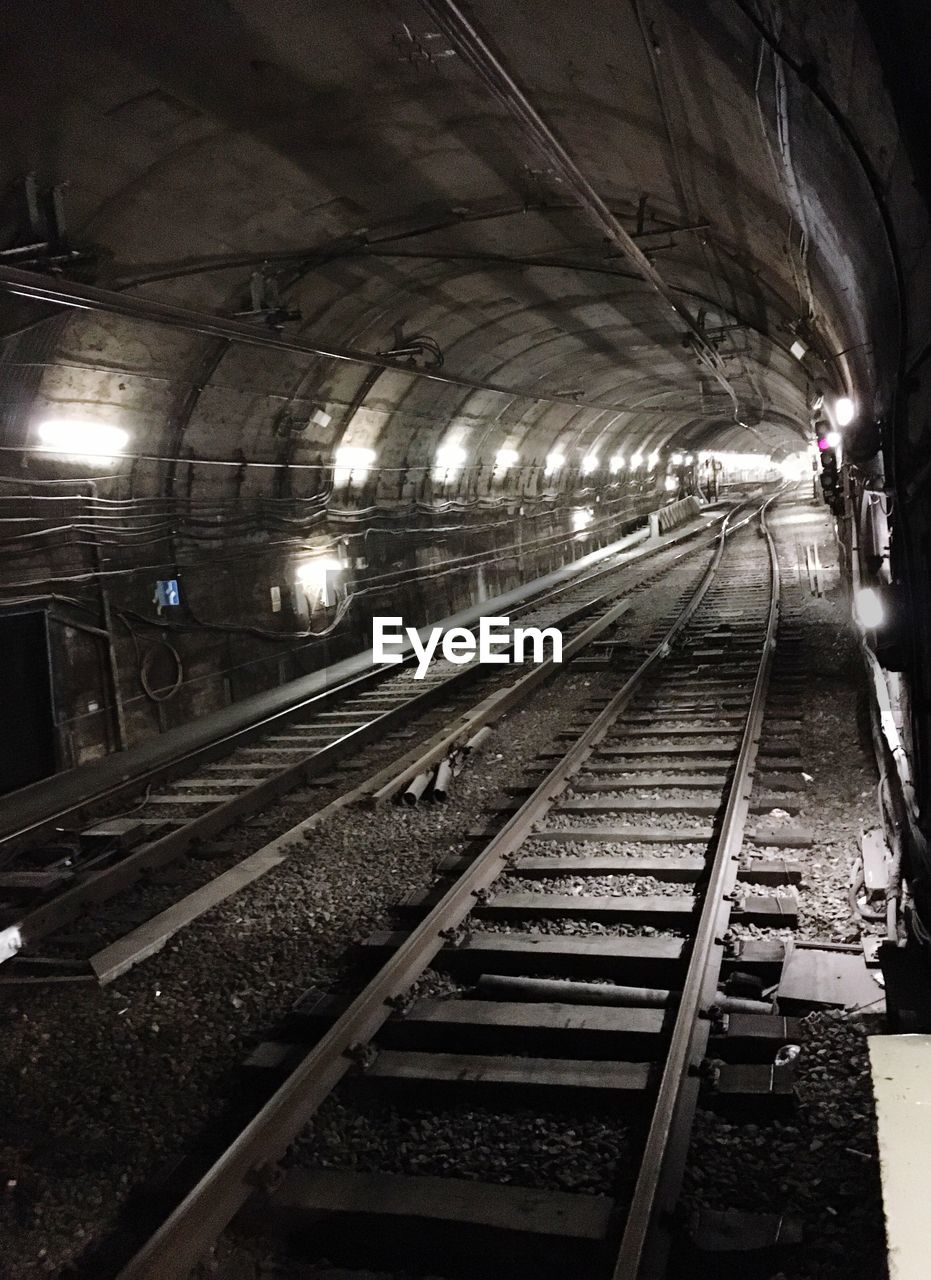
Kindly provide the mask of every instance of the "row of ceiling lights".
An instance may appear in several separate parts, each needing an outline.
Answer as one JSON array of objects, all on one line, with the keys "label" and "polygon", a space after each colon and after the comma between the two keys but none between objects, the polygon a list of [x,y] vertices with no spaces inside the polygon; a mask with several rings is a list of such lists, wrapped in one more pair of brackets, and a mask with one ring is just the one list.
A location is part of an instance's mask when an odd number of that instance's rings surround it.
[{"label": "row of ceiling lights", "polygon": [[[36,434],[43,450],[65,457],[110,460],[124,453],[129,442],[129,433],[118,426],[80,418],[53,418],[40,423]],[[334,462],[335,470],[347,479],[350,472],[357,480],[375,464],[376,452],[368,447],[345,445],[335,451]],[[438,473],[458,471],[467,463],[467,452],[461,445],[445,444],[436,451],[434,466]],[[628,461],[621,453],[613,454],[608,463],[611,474],[616,474],[627,466],[632,470],[639,469],[645,462],[650,470],[654,469],[659,461],[660,454],[655,450],[645,459],[641,452],[635,452]],[[518,464],[521,456],[515,449],[503,447],[496,452],[495,468],[504,473]],[[546,457],[545,474],[549,476],[559,471],[567,460],[563,453],[554,450]],[[597,453],[589,452],[581,459],[580,468],[585,476],[599,470],[601,462]],[[673,454],[672,460],[675,465],[692,460],[692,455]]]},{"label": "row of ceiling lights", "polygon": [[[99,461],[111,461],[125,451],[130,436],[122,428],[86,419],[56,418],[44,421],[38,428],[37,435],[43,449],[57,455],[75,459],[95,459]],[[369,447],[345,445],[336,449],[334,456],[334,482],[338,486],[352,480],[359,482],[373,468],[377,453]],[[444,444],[439,447],[434,458],[434,472],[439,479],[448,479],[464,467],[468,458],[466,450],[458,444]],[[660,462],[660,452],[655,450],[648,455],[638,451],[626,458],[621,452],[611,455],[607,463],[609,474],[615,475],[624,470],[636,471],[644,467],[652,473]],[[501,474],[519,464],[520,454],[512,448],[503,447],[495,454],[495,469]],[[582,476],[592,475],[602,466],[601,457],[591,450],[583,456],[579,465]],[[554,451],[547,455],[544,471],[545,476],[553,476],[565,465],[567,458],[562,452]],[[697,459],[695,454],[676,451],[669,456],[669,465],[676,468],[693,465]],[[699,462],[711,455],[698,454]]]}]

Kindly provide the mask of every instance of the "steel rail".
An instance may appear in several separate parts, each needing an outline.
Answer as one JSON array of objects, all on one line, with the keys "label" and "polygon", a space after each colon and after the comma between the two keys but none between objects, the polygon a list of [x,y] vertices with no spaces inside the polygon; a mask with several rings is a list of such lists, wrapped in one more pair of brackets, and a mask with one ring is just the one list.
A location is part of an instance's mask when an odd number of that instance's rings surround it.
[{"label": "steel rail", "polygon": [[648,1136],[613,1274],[613,1280],[662,1280],[671,1243],[671,1223],[682,1180],[700,1084],[698,1069],[705,1055],[710,1029],[710,1012],[717,989],[743,842],[772,666],[779,615],[780,572],[773,538],[766,524],[766,512],[778,493],[765,501],[759,514],[770,557],[770,601],[763,649],[714,855],[704,900],[654,1108]]},{"label": "steel rail", "polygon": [[511,853],[516,851],[603,738],[697,610],[716,575],[728,538],[752,519],[752,514],[732,523],[733,510],[721,525],[712,559],[688,602],[642,663],[477,858],[442,897],[219,1158],[118,1275],[118,1280],[182,1280],[224,1229],[272,1167],[353,1065],[353,1049],[369,1043],[393,1012],[393,1003],[405,994],[443,947],[450,930],[458,927],[474,907],[476,893],[494,883]]}]

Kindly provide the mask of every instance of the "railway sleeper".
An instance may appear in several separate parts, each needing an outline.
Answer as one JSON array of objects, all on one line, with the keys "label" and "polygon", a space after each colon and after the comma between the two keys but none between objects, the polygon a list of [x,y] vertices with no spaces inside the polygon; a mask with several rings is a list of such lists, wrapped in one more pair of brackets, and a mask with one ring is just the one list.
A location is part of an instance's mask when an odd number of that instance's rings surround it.
[{"label": "railway sleeper", "polygon": [[[631,1061],[657,1060],[674,1016],[674,1000],[661,1007],[566,1003],[550,1000],[464,999],[420,999],[391,1018],[380,1031],[376,1042],[381,1048],[468,1053],[526,1054],[556,1058],[571,1057],[601,1061],[626,1057]],[[284,1077],[342,1013],[349,1001],[329,996],[302,1010],[299,1000],[271,1039],[259,1043],[242,1063],[244,1071],[259,1078]],[[771,1064],[780,1047],[799,1040],[800,1020],[776,1014],[720,1013],[713,1021],[708,1056],[726,1062]]]},{"label": "railway sleeper", "polygon": [[[646,855],[630,856],[608,854],[592,855],[561,855],[546,857],[520,856],[506,869],[506,874],[518,874],[525,878],[539,877],[546,878],[563,875],[643,875],[671,881],[693,883],[701,879],[707,867],[705,858],[698,856],[652,858]],[[748,883],[773,885],[800,884],[802,877],[802,864],[781,859],[761,861],[745,863],[738,870],[738,879]],[[450,856],[439,862],[437,869],[443,875],[461,874],[473,863],[471,858]]]},{"label": "railway sleeper", "polygon": [[[676,797],[624,797],[619,795],[615,798],[595,796],[563,800],[554,806],[553,813],[582,814],[593,812],[623,812],[689,814],[714,814],[721,808],[721,797],[697,797],[685,799]],[[798,801],[784,799],[778,796],[762,795],[750,801],[749,813],[757,815],[770,813],[777,808],[791,814],[798,813],[801,807]]]},{"label": "railway sleeper", "polygon": [[[656,924],[672,927],[692,924],[701,907],[701,900],[692,895],[642,895],[630,896],[565,894],[507,891],[494,894],[487,902],[477,902],[472,912],[478,919],[509,920],[528,918],[561,918],[623,923]],[[775,927],[793,927],[797,921],[798,901],[794,894],[769,896],[753,894],[734,898],[731,914],[735,922],[763,924]],[[443,898],[443,888],[413,892],[397,907],[400,914],[423,915]]]},{"label": "railway sleeper", "polygon": [[565,1059],[545,1057],[511,1056],[500,1052],[488,1054],[379,1049],[371,1062],[356,1079],[365,1083],[415,1093],[419,1106],[425,1101],[424,1090],[429,1087],[442,1093],[457,1092],[479,1093],[501,1097],[503,1101],[522,1100],[525,1095],[559,1095],[563,1098],[600,1095],[609,1095],[612,1099],[626,1095],[642,1096],[651,1084],[651,1063],[610,1060]]},{"label": "railway sleeper", "polygon": [[[457,945],[447,944],[435,955],[433,967],[465,982],[489,972],[529,976],[559,976],[597,979],[653,987],[675,987],[681,980],[689,946],[683,939],[648,936],[639,937],[567,936],[524,930],[517,933],[474,933],[465,936]],[[785,946],[780,939],[747,939],[734,941],[726,946],[721,975],[725,978],[736,971],[753,975],[765,987],[779,981],[785,956]],[[359,948],[360,960],[373,967],[382,964],[408,936],[404,931],[383,930],[372,934]]]},{"label": "railway sleeper", "polygon": [[530,833],[527,838],[527,842],[568,843],[652,843],[668,845],[708,845],[713,835],[712,827],[692,827],[672,828],[625,825],[614,826],[569,828],[542,830]]},{"label": "railway sleeper", "polygon": [[415,1271],[441,1269],[443,1274],[527,1277],[581,1275],[605,1265],[616,1207],[610,1197],[569,1193],[446,1178],[324,1169],[311,1171],[289,1169],[280,1185],[254,1208],[256,1227],[286,1233],[293,1248],[310,1256],[371,1269],[373,1262]]},{"label": "railway sleeper", "polygon": [[655,1060],[661,1051],[661,1039],[670,1026],[670,1013],[665,1009],[483,999],[416,1000],[411,1007],[388,1021],[377,1038],[380,1045],[393,1049],[470,1053],[529,1054],[552,1058],[577,1058],[604,1061],[616,1060],[628,1054],[628,1061]]},{"label": "railway sleeper", "polygon": [[702,1104],[736,1119],[749,1120],[767,1119],[793,1113],[796,1104],[794,1064],[730,1062],[723,1062],[707,1059],[702,1074]]},{"label": "railway sleeper", "polygon": [[703,1280],[731,1280],[738,1273],[742,1280],[766,1280],[789,1269],[790,1258],[797,1257],[804,1238],[803,1218],[798,1214],[753,1212],[732,1208],[717,1210],[703,1207],[692,1214],[684,1231],[675,1242],[670,1275],[700,1275]]}]

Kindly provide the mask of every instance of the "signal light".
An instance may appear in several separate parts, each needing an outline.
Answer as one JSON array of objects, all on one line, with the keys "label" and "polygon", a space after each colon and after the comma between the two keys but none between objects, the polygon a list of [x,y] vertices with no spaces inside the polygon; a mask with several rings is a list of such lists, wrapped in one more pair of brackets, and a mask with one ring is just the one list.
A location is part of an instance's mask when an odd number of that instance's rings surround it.
[{"label": "signal light", "polygon": [[826,438],[818,441],[822,468],[819,479],[825,501],[836,515],[843,515],[843,497],[841,492],[836,453]]}]

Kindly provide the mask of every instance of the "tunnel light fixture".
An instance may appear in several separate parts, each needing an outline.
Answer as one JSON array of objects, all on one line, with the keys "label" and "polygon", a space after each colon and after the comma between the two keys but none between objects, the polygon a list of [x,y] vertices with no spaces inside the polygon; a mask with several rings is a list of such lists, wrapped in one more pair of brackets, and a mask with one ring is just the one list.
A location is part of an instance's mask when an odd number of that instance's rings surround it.
[{"label": "tunnel light fixture", "polygon": [[845,395],[837,398],[834,403],[834,417],[836,422],[839,427],[846,427],[853,421],[855,414],[855,405],[852,399]]},{"label": "tunnel light fixture", "polygon": [[671,463],[675,466],[679,466],[683,464],[684,460],[684,455],[680,452],[674,452],[671,457]]},{"label": "tunnel light fixture", "polygon": [[643,463],[643,453],[637,452],[630,457],[630,466],[632,470],[638,469]]},{"label": "tunnel light fixture", "polygon": [[583,475],[588,475],[593,473],[599,466],[599,458],[596,453],[592,452],[583,457],[581,465],[581,470]]},{"label": "tunnel light fixture", "polygon": [[129,434],[121,428],[93,420],[80,418],[52,418],[39,423],[37,433],[42,449],[70,459],[83,460],[93,459],[105,463],[112,463],[116,457],[124,452],[129,440]]},{"label": "tunnel light fixture", "polygon": [[328,574],[346,568],[342,561],[330,556],[319,556],[298,565],[296,569],[297,582],[307,595],[320,601],[326,606],[332,605],[333,601],[330,596]]},{"label": "tunnel light fixture", "polygon": [[874,588],[858,588],[854,595],[853,610],[855,620],[860,627],[865,630],[874,630],[882,625],[885,619],[885,611],[879,594]]},{"label": "tunnel light fixture", "polygon": [[804,344],[797,338],[790,347],[790,352],[797,360],[801,361],[805,355],[807,350]]},{"label": "tunnel light fixture", "polygon": [[547,476],[553,475],[561,469],[565,462],[565,455],[558,451],[553,451],[548,454],[546,458],[544,474]]},{"label": "tunnel light fixture", "polygon": [[665,488],[667,492],[671,492],[677,490],[679,486],[679,482],[676,476],[672,475],[667,475],[665,482]]},{"label": "tunnel light fixture", "polygon": [[837,431],[828,431],[819,442],[819,448],[822,452],[826,449],[836,449],[841,443],[841,434]]},{"label": "tunnel light fixture", "polygon": [[610,474],[615,475],[625,468],[625,459],[622,453],[616,453],[609,459],[609,468]]},{"label": "tunnel light fixture", "polygon": [[497,451],[495,459],[496,468],[502,471],[506,471],[510,468],[516,465],[519,460],[519,454],[516,450],[509,448],[502,448]]},{"label": "tunnel light fixture", "polygon": [[579,508],[572,512],[571,519],[573,530],[580,532],[584,530],[590,526],[593,520],[593,512],[591,508]]},{"label": "tunnel light fixture", "polygon": [[334,557],[326,556],[320,556],[303,562],[297,566],[296,575],[302,583],[309,584],[322,581],[326,572],[339,570],[344,567],[341,561]]},{"label": "tunnel light fixture", "polygon": [[660,455],[658,451],[654,451],[649,455],[648,462],[648,470],[654,470],[658,464]]},{"label": "tunnel light fixture", "polygon": [[690,465],[694,464],[695,459],[693,454],[689,453],[690,454],[685,455],[685,464]]},{"label": "tunnel light fixture", "polygon": [[434,462],[434,474],[440,481],[453,479],[466,462],[466,451],[459,445],[450,443],[442,445],[436,451]]},{"label": "tunnel light fixture", "polygon": [[361,483],[366,477],[375,461],[376,455],[374,450],[360,446],[340,446],[334,453],[334,486],[340,487],[350,482]]}]

